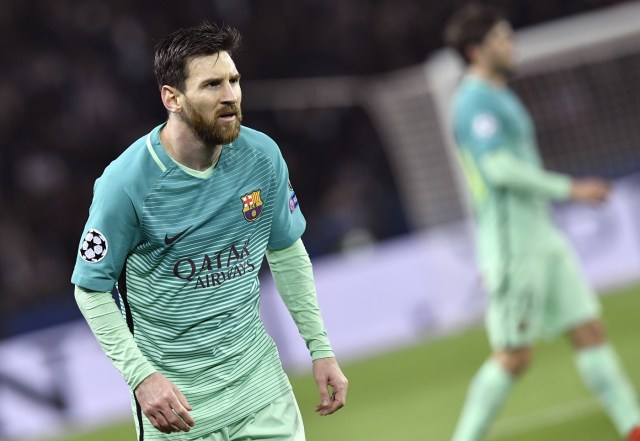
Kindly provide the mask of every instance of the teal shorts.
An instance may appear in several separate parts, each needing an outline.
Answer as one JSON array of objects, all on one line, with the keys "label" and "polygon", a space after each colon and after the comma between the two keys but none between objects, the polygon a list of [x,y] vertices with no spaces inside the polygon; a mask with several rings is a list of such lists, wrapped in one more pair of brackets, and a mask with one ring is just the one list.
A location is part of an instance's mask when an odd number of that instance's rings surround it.
[{"label": "teal shorts", "polygon": [[278,441],[305,441],[304,427],[300,412],[293,392],[289,392],[267,406],[235,423],[221,429],[205,437],[199,438],[195,441],[257,441],[261,440]]},{"label": "teal shorts", "polygon": [[513,258],[502,267],[496,266],[487,268],[483,273],[488,293],[488,308],[486,318],[486,323],[491,345],[495,350],[528,347],[543,337],[550,338],[598,317],[600,313],[600,304],[593,290],[587,283],[578,264],[576,256],[564,240],[547,249],[525,257]]}]

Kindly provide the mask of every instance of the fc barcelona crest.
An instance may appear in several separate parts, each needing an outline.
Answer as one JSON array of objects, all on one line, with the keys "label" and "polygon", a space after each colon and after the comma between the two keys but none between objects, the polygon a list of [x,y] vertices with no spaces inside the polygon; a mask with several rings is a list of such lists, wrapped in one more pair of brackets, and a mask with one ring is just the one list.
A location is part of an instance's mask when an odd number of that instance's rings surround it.
[{"label": "fc barcelona crest", "polygon": [[258,188],[258,190],[252,192],[244,195],[240,199],[242,200],[243,206],[242,210],[244,216],[246,220],[250,222],[254,222],[262,213],[263,203],[261,199],[261,192]]}]

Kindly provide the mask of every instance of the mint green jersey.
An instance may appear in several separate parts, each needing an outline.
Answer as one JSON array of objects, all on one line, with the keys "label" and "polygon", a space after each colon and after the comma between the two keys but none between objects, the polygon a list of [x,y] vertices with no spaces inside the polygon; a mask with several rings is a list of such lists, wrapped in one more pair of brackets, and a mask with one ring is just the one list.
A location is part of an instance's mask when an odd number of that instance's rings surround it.
[{"label": "mint green jersey", "polygon": [[[179,387],[193,407],[192,415],[198,424],[180,439],[196,439],[234,422],[260,409],[287,393],[291,387],[281,365],[275,345],[266,332],[259,315],[259,271],[266,251],[286,248],[299,239],[305,229],[305,221],[289,181],[287,167],[275,142],[262,133],[242,126],[238,140],[223,147],[219,162],[210,173],[198,173],[181,167],[168,156],[160,143],[160,126],[133,144],[109,166],[95,184],[94,195],[72,278],[74,284],[92,291],[109,291],[117,284],[125,317],[138,347],[156,369]],[[143,417],[134,398],[133,404],[138,417],[136,423],[141,439],[163,439],[168,436],[159,432]]]},{"label": "mint green jersey", "polygon": [[454,98],[452,120],[455,139],[458,145],[462,165],[470,187],[476,223],[476,239],[480,266],[496,268],[510,259],[529,255],[554,243],[558,236],[550,215],[549,200],[553,198],[561,199],[568,196],[569,182],[568,177],[543,171],[537,148],[534,128],[530,115],[517,97],[509,88],[496,86],[469,74],[461,83]]}]

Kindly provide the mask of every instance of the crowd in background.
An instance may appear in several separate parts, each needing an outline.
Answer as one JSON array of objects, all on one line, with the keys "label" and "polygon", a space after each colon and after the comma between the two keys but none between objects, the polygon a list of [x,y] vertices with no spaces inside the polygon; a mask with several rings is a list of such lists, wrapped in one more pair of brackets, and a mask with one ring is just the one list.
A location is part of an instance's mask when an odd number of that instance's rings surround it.
[{"label": "crowd in background", "polygon": [[[137,1],[9,0],[0,9],[2,67],[0,79],[0,338],[78,316],[69,280],[92,195],[92,184],[108,163],[134,141],[166,118],[151,69],[154,42],[176,28],[205,20],[234,25],[244,34],[243,46],[234,58],[245,80],[330,75],[366,75],[388,71],[421,62],[441,44],[441,32],[447,17],[462,1],[392,0],[247,0]],[[391,173],[377,134],[361,108],[278,112],[246,112],[245,123],[274,137],[288,162],[292,180],[309,224],[304,240],[313,256],[339,251],[350,244],[384,239],[408,232]],[[492,2],[505,7],[516,28],[619,2],[608,0],[537,0],[503,1]]]}]

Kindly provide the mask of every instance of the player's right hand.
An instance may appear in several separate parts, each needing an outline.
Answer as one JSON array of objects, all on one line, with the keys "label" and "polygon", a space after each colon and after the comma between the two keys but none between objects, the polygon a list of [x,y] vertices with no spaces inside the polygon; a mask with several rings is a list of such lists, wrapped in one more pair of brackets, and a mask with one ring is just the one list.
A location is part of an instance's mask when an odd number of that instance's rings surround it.
[{"label": "player's right hand", "polygon": [[570,196],[572,200],[585,203],[595,203],[604,202],[607,198],[611,190],[611,184],[604,180],[596,178],[586,178],[584,179],[576,179],[572,181]]},{"label": "player's right hand", "polygon": [[143,380],[137,387],[134,392],[142,411],[156,429],[164,433],[178,432],[181,431],[187,432],[196,424],[189,412],[192,408],[187,401],[185,397],[176,385],[160,373],[155,372]]}]

